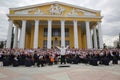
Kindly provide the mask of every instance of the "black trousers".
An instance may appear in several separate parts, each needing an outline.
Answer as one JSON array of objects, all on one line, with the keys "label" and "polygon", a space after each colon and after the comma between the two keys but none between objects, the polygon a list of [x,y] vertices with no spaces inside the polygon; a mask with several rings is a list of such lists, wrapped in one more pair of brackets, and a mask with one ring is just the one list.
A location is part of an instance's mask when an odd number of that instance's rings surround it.
[{"label": "black trousers", "polygon": [[65,55],[61,55],[61,65],[62,63],[66,64]]},{"label": "black trousers", "polygon": [[40,67],[41,64],[41,67],[44,67],[44,62],[45,64],[44,60],[40,60],[37,62],[37,66]]}]

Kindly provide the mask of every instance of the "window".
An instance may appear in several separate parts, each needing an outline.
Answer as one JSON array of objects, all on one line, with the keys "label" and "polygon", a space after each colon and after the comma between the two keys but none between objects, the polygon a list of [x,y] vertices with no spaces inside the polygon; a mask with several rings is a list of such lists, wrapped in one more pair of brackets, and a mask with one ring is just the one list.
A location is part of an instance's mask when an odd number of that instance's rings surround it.
[{"label": "window", "polygon": [[46,48],[47,48],[47,40],[44,40],[43,43],[43,47]]},{"label": "window", "polygon": [[69,28],[65,28],[65,37],[69,37]]},{"label": "window", "polygon": [[[61,29],[59,28],[52,28],[52,37],[61,37]],[[69,37],[69,28],[65,28],[65,37]],[[47,37],[48,33],[48,28],[44,28],[44,37]]]},{"label": "window", "polygon": [[49,28],[44,28],[44,37],[47,37],[48,33],[47,29]]},{"label": "window", "polygon": [[66,40],[65,42],[65,46],[71,45],[69,43],[69,40]]},{"label": "window", "polygon": [[52,31],[52,36],[58,37],[59,36],[60,38],[61,34],[60,28],[53,28]]}]

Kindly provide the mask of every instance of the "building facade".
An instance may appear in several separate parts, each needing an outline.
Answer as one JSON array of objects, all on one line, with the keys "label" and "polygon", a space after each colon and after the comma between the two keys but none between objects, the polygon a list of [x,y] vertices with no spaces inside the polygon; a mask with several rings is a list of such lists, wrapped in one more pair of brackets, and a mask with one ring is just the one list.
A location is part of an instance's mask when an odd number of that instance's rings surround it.
[{"label": "building facade", "polygon": [[[19,47],[17,48],[40,48],[45,47],[50,49],[51,48],[57,46],[62,46],[64,47],[68,45],[72,48],[72,47],[77,48],[98,48],[103,48],[103,44],[101,28],[101,21],[102,17],[100,11],[90,9],[66,3],[56,1],[52,2],[28,6],[15,8],[11,8],[10,7],[8,16],[9,20],[9,27],[7,39],[7,48],[10,48],[11,42],[11,36],[13,24],[15,27],[14,43],[13,48]],[[97,39],[96,30],[97,29],[99,34]],[[99,46],[97,45],[98,43],[99,41]]]}]

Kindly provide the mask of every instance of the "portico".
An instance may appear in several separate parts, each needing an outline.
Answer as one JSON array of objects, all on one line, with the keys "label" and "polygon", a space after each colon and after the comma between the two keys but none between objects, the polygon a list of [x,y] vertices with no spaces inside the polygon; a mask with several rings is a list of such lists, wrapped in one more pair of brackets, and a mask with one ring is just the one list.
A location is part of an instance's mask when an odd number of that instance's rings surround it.
[{"label": "portico", "polygon": [[[40,48],[45,47],[49,49],[53,47],[55,47],[55,45],[62,46],[70,45],[71,49],[72,47],[77,48],[93,48],[93,43],[90,31],[93,30],[94,38],[94,48],[98,48],[97,41],[96,30],[96,26],[98,26],[99,38],[99,42],[100,48],[103,48],[102,34],[101,27],[101,20],[100,11],[93,10],[79,7],[64,3],[55,1],[50,3],[36,5],[23,7],[17,8],[11,8],[10,10],[10,14],[8,14],[9,20],[9,27],[7,43],[7,48],[10,48],[11,42],[11,36],[13,24],[15,24],[15,30],[14,49],[15,47],[22,48]],[[20,32],[18,35],[18,28]],[[18,41],[19,43],[20,44],[16,45]],[[18,37],[19,35],[19,39]]]}]

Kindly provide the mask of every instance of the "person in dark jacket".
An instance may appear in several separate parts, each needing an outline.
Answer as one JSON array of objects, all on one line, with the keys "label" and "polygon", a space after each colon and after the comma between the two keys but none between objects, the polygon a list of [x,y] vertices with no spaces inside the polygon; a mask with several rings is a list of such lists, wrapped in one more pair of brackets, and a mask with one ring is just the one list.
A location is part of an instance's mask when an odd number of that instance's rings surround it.
[{"label": "person in dark jacket", "polygon": [[10,55],[4,55],[3,59],[2,63],[3,61],[3,66],[9,66],[10,65],[9,56]]},{"label": "person in dark jacket", "polygon": [[114,50],[113,52],[112,55],[113,53],[112,60],[112,64],[118,64],[119,54],[117,54]]},{"label": "person in dark jacket", "polygon": [[19,57],[15,56],[13,62],[13,67],[15,67],[19,66],[18,58]]}]

